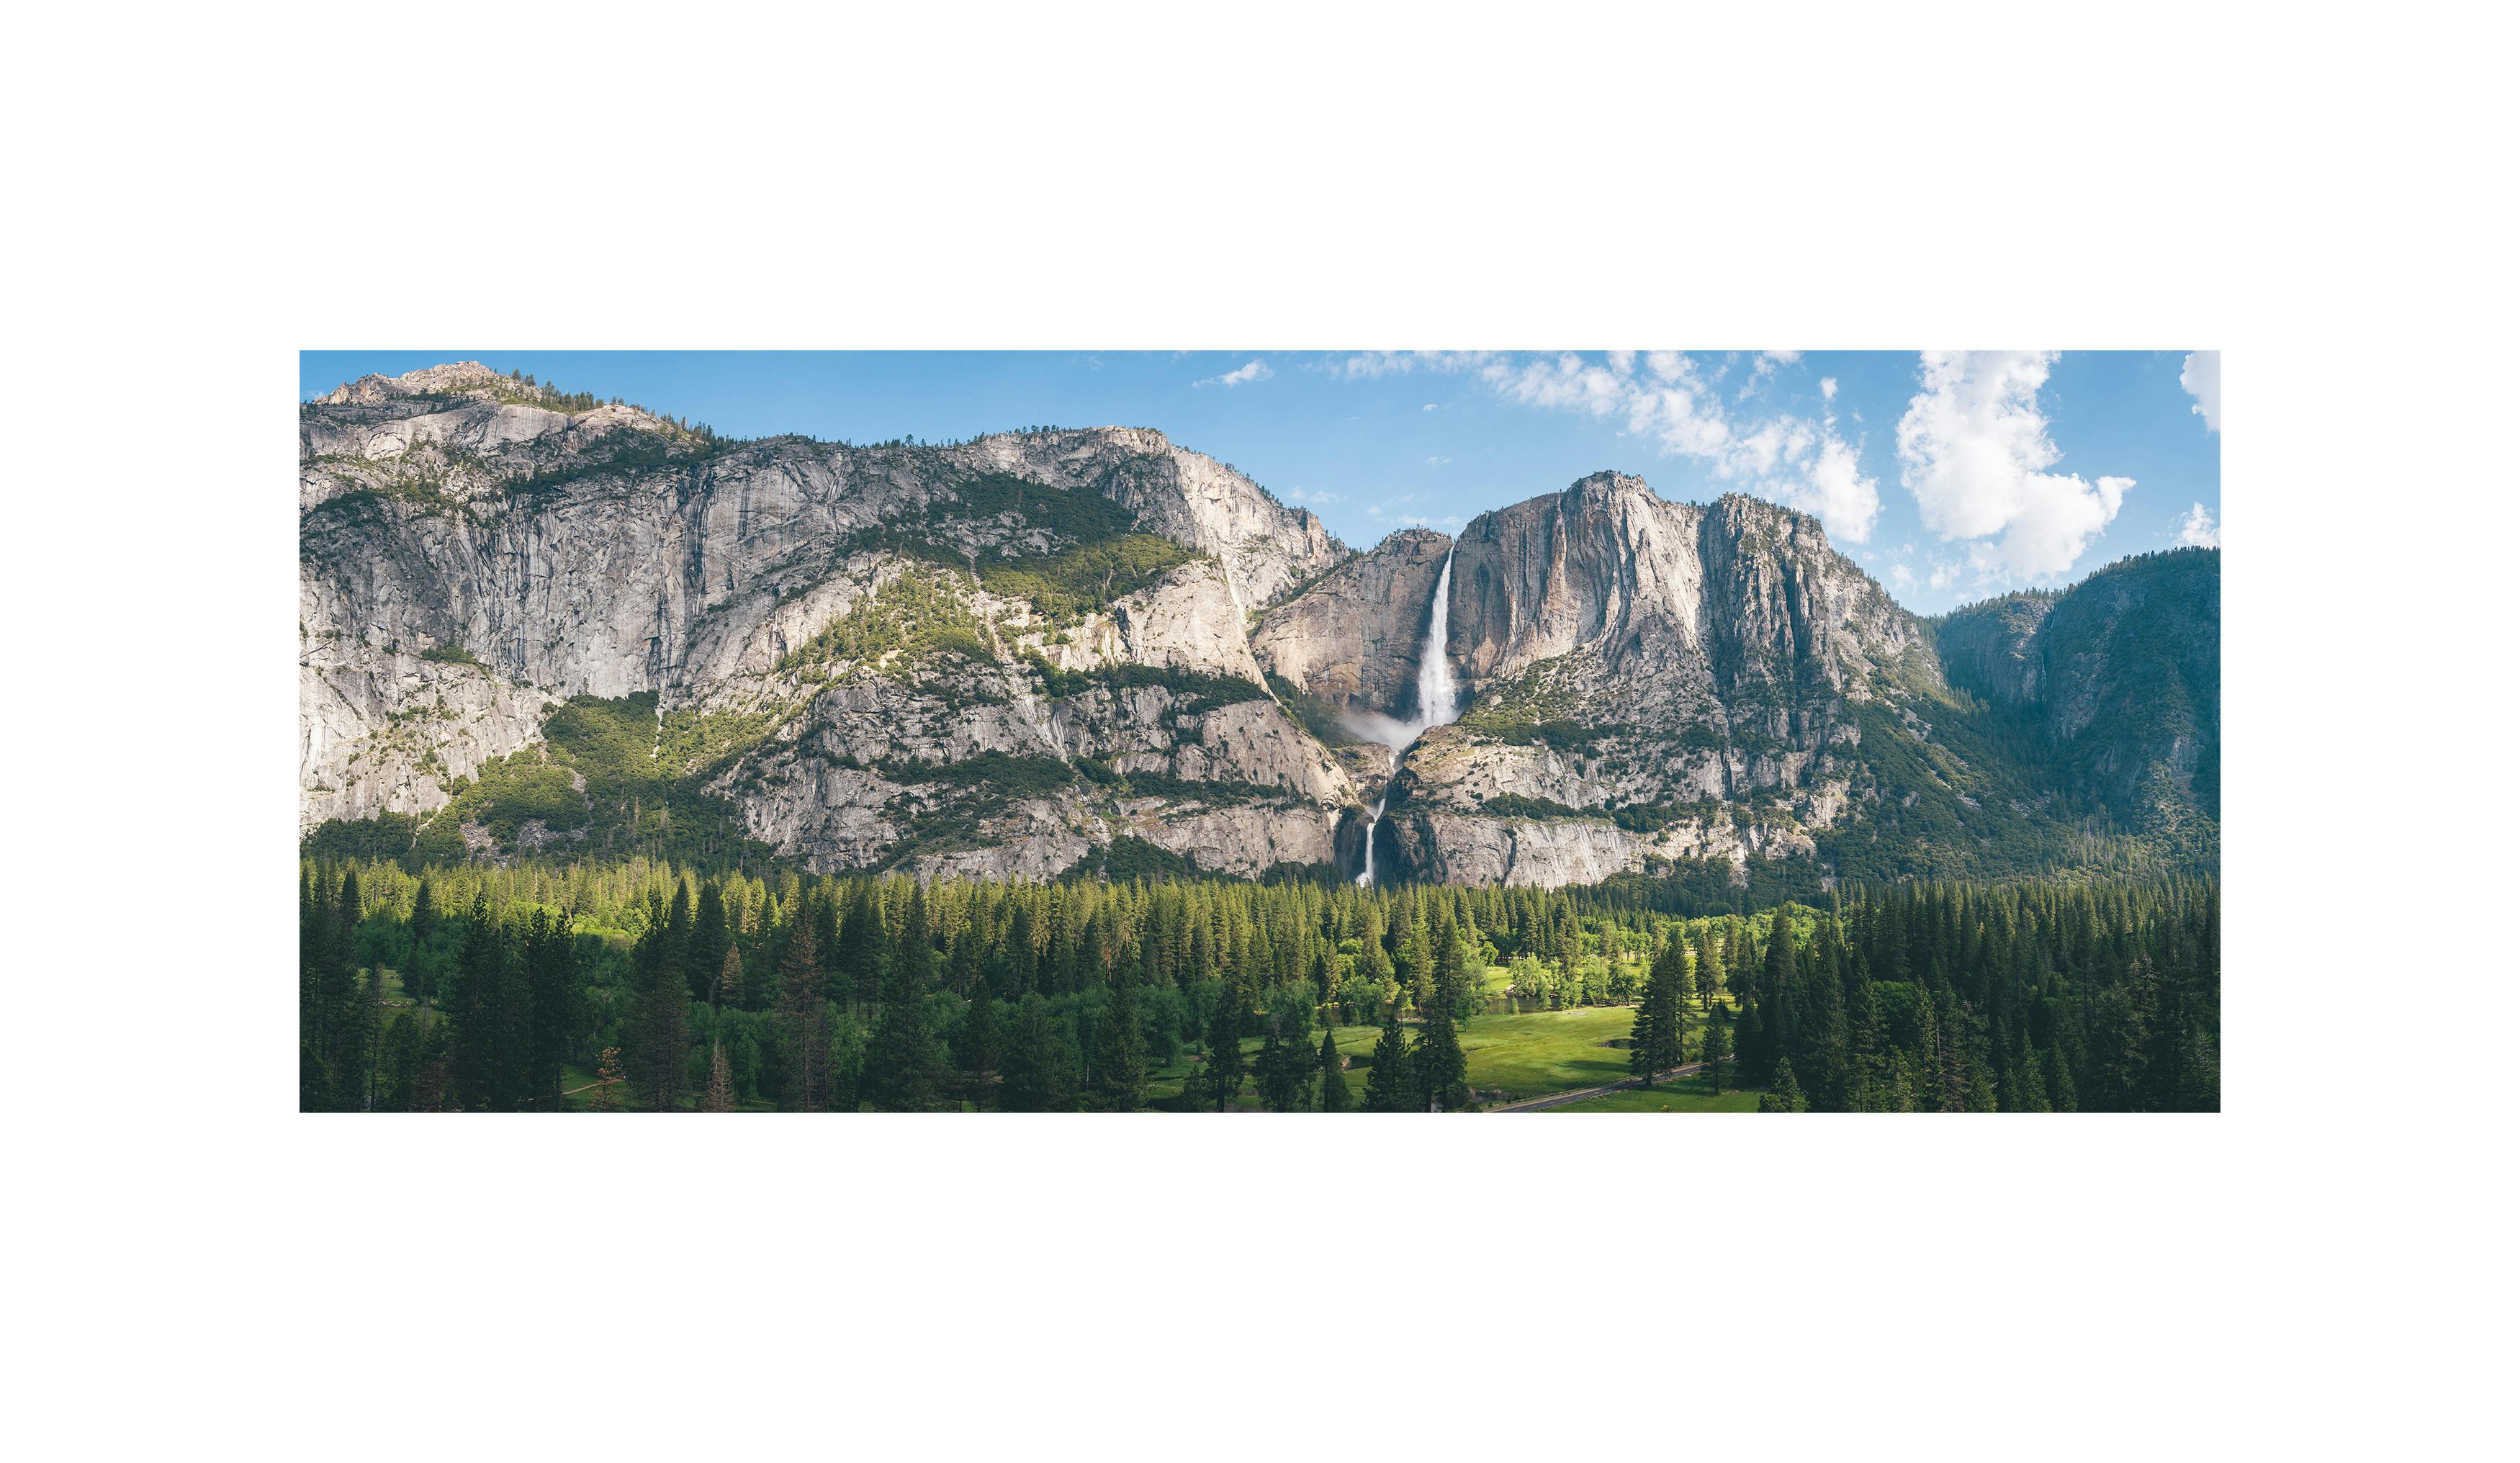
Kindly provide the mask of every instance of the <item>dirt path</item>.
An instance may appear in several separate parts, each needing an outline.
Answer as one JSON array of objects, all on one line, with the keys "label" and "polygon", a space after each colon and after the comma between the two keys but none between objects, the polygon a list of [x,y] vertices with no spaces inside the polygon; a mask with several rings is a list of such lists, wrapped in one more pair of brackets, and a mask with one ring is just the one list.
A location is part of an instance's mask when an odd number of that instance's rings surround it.
[{"label": "dirt path", "polygon": [[[1486,1110],[1495,1113],[1537,1111],[1565,1105],[1612,1092],[1639,1087],[1646,1085],[1643,1079],[1632,1079],[1621,1083],[1551,1094]],[[1659,1075],[1654,1081],[1664,1082],[1700,1073],[1704,1070],[1704,1062],[1694,1062],[1671,1069]]]}]

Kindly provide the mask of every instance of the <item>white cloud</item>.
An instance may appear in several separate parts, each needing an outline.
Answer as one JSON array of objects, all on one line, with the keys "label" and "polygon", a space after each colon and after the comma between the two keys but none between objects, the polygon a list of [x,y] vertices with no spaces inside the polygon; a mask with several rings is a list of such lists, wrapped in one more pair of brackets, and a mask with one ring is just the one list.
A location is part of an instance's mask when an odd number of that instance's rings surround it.
[{"label": "white cloud", "polygon": [[2177,543],[2186,547],[2220,548],[2221,544],[2221,528],[2214,514],[2201,502],[2193,503],[2190,510],[2177,521]]},{"label": "white cloud", "polygon": [[1918,582],[1916,575],[1909,565],[1903,562],[1894,564],[1889,571],[1889,580],[1894,589],[1904,592],[1912,593],[1916,589]]},{"label": "white cloud", "polygon": [[2204,418],[2208,430],[2219,432],[2219,351],[2200,351],[2190,353],[2184,358],[2180,384],[2195,400],[2190,412]]},{"label": "white cloud", "polygon": [[1779,365],[1788,365],[1799,362],[1801,351],[1763,351],[1754,361],[1750,375],[1735,397],[1735,401],[1748,400]]},{"label": "white cloud", "polygon": [[1838,383],[1834,377],[1822,377],[1820,382],[1820,388],[1824,402],[1833,402],[1834,398],[1837,393]]},{"label": "white cloud", "polygon": [[1421,408],[1421,412],[1432,412],[1438,410],[1438,405],[1434,403],[1426,403]]},{"label": "white cloud", "polygon": [[1448,456],[1430,456],[1425,460],[1428,466],[1439,466],[1451,463],[1454,459]]},{"label": "white cloud", "polygon": [[2062,575],[2117,514],[2134,479],[2105,476],[2090,483],[2079,475],[2046,472],[2060,457],[2037,399],[2056,355],[2051,352],[1928,352],[1920,359],[1920,384],[1897,429],[1902,483],[1914,495],[1923,524],[1946,540],[1973,539],[1968,557],[1983,579],[2031,579]]},{"label": "white cloud", "polygon": [[[1859,447],[1841,439],[1831,416],[1815,421],[1786,415],[1734,425],[1708,378],[1687,355],[1670,351],[1636,352],[1608,352],[1605,364],[1594,364],[1573,353],[1487,363],[1481,377],[1508,401],[1539,408],[1569,411],[1620,422],[1624,434],[1655,441],[1665,455],[1704,461],[1718,479],[1820,517],[1831,536],[1850,545],[1868,542],[1881,511],[1876,480],[1862,470]],[[1763,374],[1799,353],[1769,353],[1761,356],[1753,372]]]},{"label": "white cloud", "polygon": [[1287,497],[1291,502],[1320,505],[1333,505],[1345,502],[1345,495],[1326,490],[1296,488],[1287,493]]},{"label": "white cloud", "polygon": [[1929,583],[1931,589],[1938,592],[1952,587],[1958,579],[1961,566],[1958,561],[1939,561],[1935,566],[1930,576]]},{"label": "white cloud", "polygon": [[1192,383],[1194,388],[1214,384],[1230,387],[1245,383],[1269,379],[1275,374],[1262,360],[1254,359],[1242,367],[1216,377],[1197,380]]},{"label": "white cloud", "polygon": [[1370,379],[1412,373],[1420,369],[1439,374],[1455,374],[1484,366],[1493,356],[1494,352],[1378,351],[1329,358],[1317,367],[1349,379]]}]

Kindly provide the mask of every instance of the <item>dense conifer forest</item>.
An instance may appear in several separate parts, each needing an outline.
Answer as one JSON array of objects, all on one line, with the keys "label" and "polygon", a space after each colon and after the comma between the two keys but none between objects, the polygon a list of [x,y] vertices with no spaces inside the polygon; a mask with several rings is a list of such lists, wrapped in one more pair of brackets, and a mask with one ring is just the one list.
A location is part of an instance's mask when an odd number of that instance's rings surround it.
[{"label": "dense conifer forest", "polygon": [[1606,1056],[1642,1083],[1687,1084],[1762,1111],[2168,1111],[2219,1107],[2219,887],[2211,877],[2081,885],[1908,883],[1838,890],[1820,904],[1688,909],[1636,887],[1552,890],[1179,880],[1002,883],[884,876],[763,878],[639,860],[613,864],[301,863],[301,1107],[310,1111],[788,1110],[791,1111],[1458,1110],[1496,1106],[1529,1086],[1480,1086],[1482,1043],[1542,1023],[1623,1032]]}]

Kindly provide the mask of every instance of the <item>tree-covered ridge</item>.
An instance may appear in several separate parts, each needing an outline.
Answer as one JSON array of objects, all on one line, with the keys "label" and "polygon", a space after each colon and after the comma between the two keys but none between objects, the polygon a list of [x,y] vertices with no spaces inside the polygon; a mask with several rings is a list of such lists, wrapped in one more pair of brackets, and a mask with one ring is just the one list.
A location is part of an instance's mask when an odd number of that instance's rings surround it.
[{"label": "tree-covered ridge", "polygon": [[2219,1105],[2219,893],[2212,879],[2070,886],[1906,885],[1853,890],[1827,904],[1677,916],[1618,889],[1556,891],[1143,879],[1058,883],[721,875],[642,859],[608,864],[301,864],[301,1104],[310,1110],[766,1107],[853,1110],[1304,1109],[1463,1110],[1528,1094],[1500,1063],[1513,1034],[1595,1010],[1624,1028],[1613,1065],[1659,1081],[1684,1057],[1710,1090],[1762,1089],[1768,1109],[1958,1111],[2211,1109]]},{"label": "tree-covered ridge", "polygon": [[1952,684],[1984,701],[2004,732],[2056,782],[2107,806],[2125,824],[2198,858],[2210,858],[2220,839],[2220,549],[2183,548],[2131,556],[2106,566],[2066,591],[2009,595],[1959,609],[1929,623]]}]

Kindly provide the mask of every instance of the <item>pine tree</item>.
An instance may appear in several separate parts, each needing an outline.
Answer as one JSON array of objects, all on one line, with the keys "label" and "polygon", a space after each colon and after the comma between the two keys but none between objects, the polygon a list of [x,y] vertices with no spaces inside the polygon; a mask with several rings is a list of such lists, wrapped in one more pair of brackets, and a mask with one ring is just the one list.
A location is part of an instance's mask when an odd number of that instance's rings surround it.
[{"label": "pine tree", "polygon": [[1668,941],[1650,967],[1646,987],[1632,1024],[1629,1072],[1650,1087],[1660,1074],[1683,1064],[1685,1019],[1683,1001],[1687,955],[1679,940]]},{"label": "pine tree", "polygon": [[1730,1052],[1731,1041],[1728,1026],[1710,1018],[1704,1025],[1700,1046],[1700,1059],[1711,1090],[1719,1095],[1724,1088],[1725,1061]]},{"label": "pine tree", "polygon": [[1423,1107],[1417,1099],[1418,1086],[1414,1063],[1405,1040],[1396,1003],[1386,1003],[1382,1028],[1372,1060],[1366,1084],[1365,1106],[1370,1112],[1405,1112]]},{"label": "pine tree", "polygon": [[1333,1033],[1326,1027],[1322,1041],[1319,1057],[1322,1097],[1322,1111],[1326,1113],[1341,1113],[1350,1109],[1352,1101],[1343,1071],[1343,1059],[1337,1049]]},{"label": "pine tree", "polygon": [[743,1004],[743,969],[740,951],[730,944],[721,962],[712,998],[721,1008],[731,1008]]},{"label": "pine tree", "polygon": [[1244,1001],[1233,982],[1228,982],[1217,1003],[1207,1036],[1209,1049],[1204,1074],[1205,1085],[1220,1114],[1241,1089],[1244,1066],[1240,1045]]},{"label": "pine tree", "polygon": [[378,1045],[382,1036],[382,1015],[384,970],[371,966],[358,984],[344,1019],[340,1047],[342,1058],[338,1073],[343,1108],[350,1110],[374,1110],[377,1098]]},{"label": "pine tree", "polygon": [[914,969],[905,968],[894,973],[869,1043],[865,1079],[867,1093],[878,1111],[916,1112],[932,1110],[938,1102],[944,1074],[944,1052],[936,1032],[928,993]]},{"label": "pine tree", "polygon": [[1803,1112],[1806,1105],[1790,1060],[1779,1059],[1770,1090],[1762,1094],[1758,1108],[1761,1113],[1779,1112]]},{"label": "pine tree", "polygon": [[2045,1063],[2048,1084],[2048,1101],[2050,1109],[2057,1113],[2071,1113],[2078,1110],[2076,1086],[2064,1051],[2060,1048],[2050,1048]]},{"label": "pine tree", "polygon": [[1309,1024],[1298,1025],[1293,1017],[1282,1010],[1269,1016],[1257,1073],[1264,1101],[1272,1112],[1298,1112],[1306,1106],[1312,1062],[1309,1048],[1303,1038]]},{"label": "pine tree", "polygon": [[820,957],[810,920],[800,918],[792,921],[780,968],[780,1018],[788,1058],[787,1106],[790,1111],[820,1111],[831,1102],[828,1038]]},{"label": "pine tree", "polygon": [[687,959],[694,1001],[733,1004],[725,995],[724,962],[733,952],[722,891],[715,879],[701,882],[690,936]]},{"label": "pine tree", "polygon": [[410,1012],[397,1013],[385,1032],[382,1045],[380,1110],[408,1112],[413,1106],[421,1037],[417,1021]]},{"label": "pine tree", "polygon": [[1710,1010],[1721,993],[1724,982],[1725,963],[1718,948],[1717,938],[1711,924],[1701,928],[1698,937],[1698,954],[1697,977],[1700,993]]},{"label": "pine tree", "polygon": [[1043,998],[1038,992],[1025,995],[1018,1003],[1000,1062],[1001,1080],[997,1097],[1002,1112],[1053,1112],[1056,1086],[1053,1020]]},{"label": "pine tree", "polygon": [[955,1052],[966,1089],[976,1107],[984,1106],[990,1075],[997,1069],[1002,1043],[997,1021],[995,1001],[983,991],[970,998],[956,1033]]},{"label": "pine tree", "polygon": [[703,1096],[700,1110],[709,1113],[726,1113],[736,1111],[737,1103],[731,1070],[723,1043],[712,1041],[710,1078]]},{"label": "pine tree", "polygon": [[1095,1032],[1092,1089],[1096,1107],[1104,1111],[1133,1111],[1143,1105],[1147,1070],[1146,1042],[1134,971],[1125,964],[1114,972],[1109,1003]]},{"label": "pine tree", "polygon": [[528,1104],[542,1110],[560,1109],[564,1065],[579,1019],[577,953],[568,918],[537,908],[528,918],[525,931],[524,971],[526,1017],[524,1067],[518,1094]]},{"label": "pine tree", "polygon": [[666,1112],[680,1105],[685,1090],[688,1039],[689,990],[673,959],[671,915],[652,898],[650,924],[634,951],[634,1042],[630,1053],[634,1085],[644,1107]]},{"label": "pine tree", "polygon": [[1455,981],[1447,980],[1438,984],[1422,1012],[1418,1040],[1415,1054],[1418,1108],[1439,1107],[1452,1112],[1466,1107],[1469,1099],[1465,1059],[1460,1045],[1454,1016]]}]

